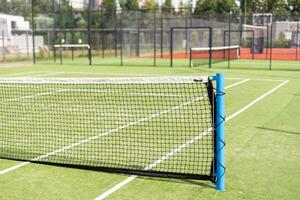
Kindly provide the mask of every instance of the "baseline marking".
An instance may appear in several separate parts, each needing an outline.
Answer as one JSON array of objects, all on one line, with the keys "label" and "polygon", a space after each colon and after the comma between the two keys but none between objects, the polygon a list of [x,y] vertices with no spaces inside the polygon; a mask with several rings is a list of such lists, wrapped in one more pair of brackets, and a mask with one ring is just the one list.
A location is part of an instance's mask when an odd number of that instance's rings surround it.
[{"label": "baseline marking", "polygon": [[[171,156],[187,147],[191,144],[204,136],[208,134],[208,133],[211,128],[206,131],[200,134],[183,144],[169,152],[159,159],[144,169],[146,170],[150,170],[155,167],[155,166]],[[278,89],[287,83],[288,83],[288,80],[287,80],[260,96],[238,111],[226,118],[225,122],[226,122],[232,119],[251,107],[258,102]],[[137,176],[133,175],[132,175],[120,183],[103,193],[99,196],[94,199],[97,200],[102,200],[104,199],[124,186],[134,180]],[[230,88],[230,86],[226,87],[224,88],[226,89]]]},{"label": "baseline marking", "polygon": [[[39,75],[33,75],[36,77],[40,77],[49,75],[54,74],[81,74],[96,75],[94,74],[102,75],[106,75],[125,76],[130,76],[132,77],[141,76],[141,74],[123,74],[117,73],[101,72],[83,71],[52,71],[46,70],[48,71],[36,71],[16,73],[4,75],[0,75],[0,77],[11,76],[18,75],[37,74],[41,74]],[[278,79],[253,79],[238,77],[226,77],[225,80],[242,80],[246,79],[258,81],[265,81],[278,82],[282,82],[286,80]],[[168,77],[168,75],[161,75],[158,77],[164,77],[164,76]],[[29,77],[31,76],[27,76],[25,77]]]},{"label": "baseline marking", "polygon": [[[37,75],[32,75],[35,77],[42,77],[46,76],[53,75],[63,74],[63,72],[53,72],[43,73],[41,72]],[[29,78],[31,77],[30,75]]]},{"label": "baseline marking", "polygon": [[25,77],[41,77],[51,75],[59,74],[63,74],[64,72],[47,71],[31,71],[29,72],[25,72],[15,73],[0,75],[0,77],[14,77],[18,76]]},{"label": "baseline marking", "polygon": [[26,72],[14,73],[8,74],[0,75],[0,77],[8,77],[21,75],[36,74],[42,74],[40,72],[36,71],[29,71],[31,72]]}]

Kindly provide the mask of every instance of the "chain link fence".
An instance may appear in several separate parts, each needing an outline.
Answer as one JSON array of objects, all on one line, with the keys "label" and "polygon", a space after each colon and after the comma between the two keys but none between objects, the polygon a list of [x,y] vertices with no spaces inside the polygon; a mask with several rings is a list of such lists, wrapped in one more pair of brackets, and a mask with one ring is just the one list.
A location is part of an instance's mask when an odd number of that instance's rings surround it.
[{"label": "chain link fence", "polygon": [[[210,34],[204,27],[212,28],[211,41],[211,47],[239,46],[238,59],[211,63],[211,67],[246,68],[254,68],[277,69],[281,61],[290,65],[300,65],[300,16],[287,16],[267,14],[258,14],[244,15],[238,14],[196,15],[188,9],[172,13],[165,13],[160,10],[109,10],[104,8],[76,10],[71,7],[65,8],[54,7],[51,13],[40,9],[38,13],[33,13],[32,19],[27,19],[31,24],[29,28],[23,29],[16,27],[9,29],[9,24],[4,17],[0,17],[0,62],[5,62],[25,59],[29,60],[34,59],[37,63],[86,64],[113,66],[129,65],[134,66],[189,66],[189,59],[190,49],[196,47],[209,47]],[[207,59],[202,66],[208,67],[209,63]],[[175,27],[181,29],[173,29],[173,37],[170,30]]]}]

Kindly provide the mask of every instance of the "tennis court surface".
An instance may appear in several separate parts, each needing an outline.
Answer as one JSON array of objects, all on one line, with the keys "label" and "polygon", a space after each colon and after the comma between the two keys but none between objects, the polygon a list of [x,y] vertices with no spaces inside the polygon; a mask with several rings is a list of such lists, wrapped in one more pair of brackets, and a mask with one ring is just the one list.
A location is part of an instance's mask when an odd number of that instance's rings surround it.
[{"label": "tennis court surface", "polygon": [[[18,66],[14,65],[0,69],[1,135],[0,185],[1,189],[0,199],[183,199],[299,199],[300,174],[299,151],[300,141],[299,110],[300,94],[300,73],[294,70],[288,71],[272,71],[249,69],[229,69],[219,68],[211,69],[179,67],[174,68],[158,67],[123,67],[76,65],[54,65]],[[211,129],[212,106],[209,93],[211,89],[207,84],[199,83],[200,78],[218,73],[225,73],[225,100],[226,121],[225,125],[226,143],[226,192],[219,193],[210,181],[191,179],[190,175],[200,175],[208,176],[211,172],[211,161],[213,136]],[[153,173],[164,173],[186,175],[178,179],[130,175],[95,170],[98,166],[121,171],[125,168],[136,172],[147,169],[146,175]],[[61,164],[57,166],[28,162],[28,160]],[[208,133],[187,144],[185,142],[203,132]],[[69,166],[79,166],[86,169],[73,168]]]}]

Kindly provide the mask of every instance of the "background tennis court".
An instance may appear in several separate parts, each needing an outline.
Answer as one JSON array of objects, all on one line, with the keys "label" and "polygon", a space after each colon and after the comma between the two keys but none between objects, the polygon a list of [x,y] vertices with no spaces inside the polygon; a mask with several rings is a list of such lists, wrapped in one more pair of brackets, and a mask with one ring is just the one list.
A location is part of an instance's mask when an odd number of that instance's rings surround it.
[{"label": "background tennis court", "polygon": [[[273,61],[273,66],[277,66],[281,69],[286,68],[290,70],[276,70],[271,71],[261,70],[263,63],[257,61],[252,64],[232,61],[231,69],[226,69],[228,63],[220,63],[210,70],[206,68],[188,68],[182,62],[182,67],[169,68],[167,63],[161,63],[167,67],[149,67],[129,66],[122,67],[109,65],[105,66],[88,66],[85,59],[81,64],[79,57],[74,65],[65,61],[65,65],[43,64],[34,65],[21,63],[1,65],[0,70],[1,77],[118,77],[141,76],[156,76],[211,75],[217,72],[224,72],[226,80],[226,111],[227,121],[225,125],[226,129],[226,192],[222,193],[216,191],[210,182],[204,181],[135,177],[124,175],[99,172],[18,162],[9,160],[0,160],[0,175],[1,199],[94,199],[104,194],[110,194],[107,199],[244,199],[297,199],[300,195],[300,165],[299,161],[300,131],[300,110],[299,106],[300,98],[300,72],[295,69],[299,63],[293,62]],[[117,185],[119,190],[109,190]]]}]

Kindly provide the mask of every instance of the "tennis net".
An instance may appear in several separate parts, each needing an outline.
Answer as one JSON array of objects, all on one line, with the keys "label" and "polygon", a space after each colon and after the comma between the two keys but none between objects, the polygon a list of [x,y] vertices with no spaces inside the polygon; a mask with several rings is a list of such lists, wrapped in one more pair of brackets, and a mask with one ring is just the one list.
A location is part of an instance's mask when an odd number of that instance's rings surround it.
[{"label": "tennis net", "polygon": [[211,47],[202,47],[198,48],[196,47],[190,48],[190,67],[192,67],[199,66],[204,64],[211,63],[221,62],[229,59],[231,60],[235,59],[239,59],[240,56],[239,51],[240,53],[240,48],[237,44],[233,46]]},{"label": "tennis net", "polygon": [[147,78],[51,78],[47,79],[37,78],[0,78],[0,158],[35,162],[105,171],[154,176],[203,179],[212,180],[215,156],[214,149],[214,95],[212,83],[207,77],[151,77]]}]

